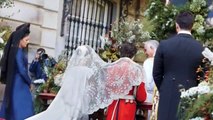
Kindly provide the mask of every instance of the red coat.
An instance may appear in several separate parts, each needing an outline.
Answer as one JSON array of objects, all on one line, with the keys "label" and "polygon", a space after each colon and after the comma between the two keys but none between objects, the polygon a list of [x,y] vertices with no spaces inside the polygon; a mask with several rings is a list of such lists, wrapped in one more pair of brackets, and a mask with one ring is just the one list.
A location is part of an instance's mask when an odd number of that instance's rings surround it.
[{"label": "red coat", "polygon": [[[135,120],[136,108],[136,104],[135,100],[131,103],[132,102],[128,102],[124,99],[120,99],[118,100],[114,100],[112,104],[109,106],[108,107],[107,113],[106,120]],[[138,87],[136,95],[136,99],[141,102],[145,101],[146,100],[146,96],[145,85],[144,83],[140,83],[142,84]],[[128,95],[133,95],[134,87],[129,93]]]}]

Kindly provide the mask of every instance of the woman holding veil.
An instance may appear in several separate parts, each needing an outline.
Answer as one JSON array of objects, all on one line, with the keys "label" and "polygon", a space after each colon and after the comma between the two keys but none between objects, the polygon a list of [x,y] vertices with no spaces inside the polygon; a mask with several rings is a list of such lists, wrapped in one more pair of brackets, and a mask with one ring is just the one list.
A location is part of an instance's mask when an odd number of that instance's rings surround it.
[{"label": "woman holding veil", "polygon": [[55,98],[50,105],[47,110],[41,113],[27,119],[28,120],[76,120],[83,119],[83,117],[96,111],[100,108],[104,108],[111,104],[114,99],[118,99],[122,95],[126,95],[131,90],[132,86],[136,86],[140,84],[143,80],[142,67],[134,62],[128,58],[122,58],[117,61],[113,63],[107,63],[102,60],[95,52],[91,47],[87,46],[79,46],[73,54],[69,62],[64,74],[61,88]]}]

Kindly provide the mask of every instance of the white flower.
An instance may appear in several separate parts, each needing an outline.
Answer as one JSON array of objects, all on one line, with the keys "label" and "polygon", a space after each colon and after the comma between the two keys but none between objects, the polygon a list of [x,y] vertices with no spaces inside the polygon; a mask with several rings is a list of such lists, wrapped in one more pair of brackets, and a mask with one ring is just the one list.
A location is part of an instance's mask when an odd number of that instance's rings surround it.
[{"label": "white flower", "polygon": [[210,25],[208,26],[213,27],[213,17],[208,17],[206,20],[207,25]]},{"label": "white flower", "polygon": [[0,37],[2,37],[7,31],[6,30],[4,31],[1,33],[0,32]]},{"label": "white flower", "polygon": [[101,45],[101,49],[102,47],[103,49],[106,42],[103,36],[100,36]]},{"label": "white flower", "polygon": [[188,119],[191,120],[206,120],[204,118],[200,117],[195,117],[197,118]]},{"label": "white flower", "polygon": [[3,44],[4,42],[4,41],[0,36],[0,43]]},{"label": "white flower", "polygon": [[208,58],[211,62],[211,65],[213,65],[213,52],[207,48],[206,47],[202,53],[204,56],[204,57]]},{"label": "white flower", "polygon": [[112,41],[107,40],[106,42],[106,46],[107,45],[111,46],[112,45]]},{"label": "white flower", "polygon": [[198,34],[203,34],[205,31],[204,26],[201,26],[196,30]]},{"label": "white flower", "polygon": [[211,114],[212,118],[213,116],[213,111]]},{"label": "white flower", "polygon": [[210,84],[208,82],[204,81],[202,81],[202,82],[197,85],[200,86],[208,86]]},{"label": "white flower", "polygon": [[193,96],[197,94],[200,95],[208,93],[212,92],[211,91],[210,87],[206,85],[207,86],[201,85],[200,86],[194,87],[191,88],[185,91],[181,92],[181,98],[184,98]]},{"label": "white flower", "polygon": [[55,85],[60,86],[62,85],[62,80],[63,74],[57,74],[54,78],[54,83]]},{"label": "white flower", "polygon": [[135,39],[135,37],[137,36],[133,35],[128,39],[128,42],[132,43]]}]

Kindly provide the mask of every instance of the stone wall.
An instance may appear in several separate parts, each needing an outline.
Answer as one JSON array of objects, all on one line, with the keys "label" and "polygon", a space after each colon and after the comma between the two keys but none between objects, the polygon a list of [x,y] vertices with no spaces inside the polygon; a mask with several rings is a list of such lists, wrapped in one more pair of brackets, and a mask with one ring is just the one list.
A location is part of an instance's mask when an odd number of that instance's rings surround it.
[{"label": "stone wall", "polygon": [[[60,25],[62,13],[63,0],[16,0],[14,1],[14,5],[13,7],[0,9],[0,18],[4,19],[0,23],[2,25],[10,25],[13,30],[18,26],[23,23],[27,22],[31,23],[31,31],[30,38],[31,36],[28,52],[28,56],[29,64],[31,63],[32,59],[33,59],[37,48],[41,47],[45,48],[46,52],[57,59],[57,57],[64,48],[64,38],[60,36]],[[2,84],[0,84],[0,105],[2,100],[5,86]]]},{"label": "stone wall", "polygon": [[[63,43],[65,41],[63,40],[58,40],[62,38],[60,38],[60,25],[62,10],[62,5],[63,0],[54,0],[54,2],[51,0],[16,0],[18,1],[14,1],[14,6],[9,8],[0,9],[0,17],[4,18],[3,19],[3,23],[2,21],[0,24],[5,24],[10,25],[13,29],[17,26],[23,23],[27,22],[31,23],[31,39],[29,47],[29,62],[33,59],[35,52],[37,48],[41,47],[45,48],[48,54],[54,57],[57,57],[58,53],[62,50],[64,46],[58,46],[58,41]],[[57,48],[57,53],[56,51]]]}]

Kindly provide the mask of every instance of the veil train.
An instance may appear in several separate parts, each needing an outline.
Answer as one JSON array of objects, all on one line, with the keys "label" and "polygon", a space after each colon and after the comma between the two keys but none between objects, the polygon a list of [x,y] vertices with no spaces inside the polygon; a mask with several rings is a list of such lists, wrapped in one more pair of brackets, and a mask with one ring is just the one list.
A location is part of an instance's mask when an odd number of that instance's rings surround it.
[{"label": "veil train", "polygon": [[113,100],[117,99],[121,96],[126,95],[132,88],[132,86],[138,86],[144,79],[143,67],[128,58],[121,58],[115,62],[111,63],[107,63],[103,61],[95,51],[91,47],[84,45],[86,46],[79,46],[73,54],[69,61],[66,69],[62,79],[63,80],[61,88],[58,93],[56,97],[50,105],[47,110],[43,112],[31,117],[25,120],[79,120],[84,116],[92,113],[96,111],[100,108],[104,108],[111,104]]}]

